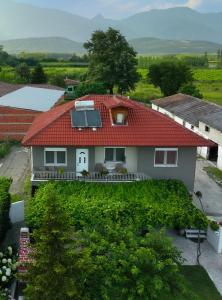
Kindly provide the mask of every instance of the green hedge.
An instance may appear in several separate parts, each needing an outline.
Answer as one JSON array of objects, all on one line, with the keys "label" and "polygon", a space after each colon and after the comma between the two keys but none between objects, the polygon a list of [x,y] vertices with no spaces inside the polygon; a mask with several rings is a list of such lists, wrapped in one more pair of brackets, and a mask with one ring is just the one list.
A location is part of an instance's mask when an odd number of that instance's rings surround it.
[{"label": "green hedge", "polygon": [[0,177],[0,242],[2,242],[8,229],[10,228],[10,221],[9,214],[11,201],[9,191],[9,189],[12,181],[13,180],[2,177]]},{"label": "green hedge", "polygon": [[72,182],[60,183],[53,182],[41,186],[32,201],[30,201],[27,209],[26,220],[29,226],[37,229],[41,224],[41,220],[44,213],[45,201],[47,190],[53,187],[57,192],[60,198],[61,206],[65,208],[70,218],[70,222],[78,229],[93,229],[103,233],[104,226],[113,226],[113,224],[125,227],[126,226],[132,226],[134,231],[143,230],[151,226],[155,227],[182,228],[206,228],[208,223],[206,216],[192,204],[192,200],[186,188],[182,182],[174,180],[149,180],[143,182],[116,184],[107,184]]}]

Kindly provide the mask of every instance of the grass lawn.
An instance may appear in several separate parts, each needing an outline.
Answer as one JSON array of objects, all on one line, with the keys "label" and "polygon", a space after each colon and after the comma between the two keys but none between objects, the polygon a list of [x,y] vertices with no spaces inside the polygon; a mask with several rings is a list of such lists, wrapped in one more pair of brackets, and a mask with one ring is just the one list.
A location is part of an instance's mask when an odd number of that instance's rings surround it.
[{"label": "grass lawn", "polygon": [[203,267],[199,266],[183,266],[181,270],[185,278],[186,284],[187,287],[190,292],[190,296],[175,295],[173,299],[171,295],[163,295],[163,296],[160,300],[193,300],[191,299],[198,300],[222,300],[222,296],[219,293],[214,284],[207,273]]},{"label": "grass lawn", "polygon": [[206,172],[217,180],[220,181],[222,181],[222,170],[219,169],[215,167],[205,167],[204,169]]}]

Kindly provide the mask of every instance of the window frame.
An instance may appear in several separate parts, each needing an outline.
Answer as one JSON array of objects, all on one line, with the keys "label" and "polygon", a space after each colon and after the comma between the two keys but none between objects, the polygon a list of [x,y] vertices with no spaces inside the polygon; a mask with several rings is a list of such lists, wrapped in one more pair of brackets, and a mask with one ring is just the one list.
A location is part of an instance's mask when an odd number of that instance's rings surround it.
[{"label": "window frame", "polygon": [[[44,166],[65,166],[63,167],[67,166],[67,148],[44,148]],[[46,152],[54,152],[54,163],[47,163],[46,160]],[[65,152],[65,163],[58,163],[57,160],[57,152]]]},{"label": "window frame", "polygon": [[[154,167],[178,167],[178,148],[155,148],[154,155]],[[167,164],[167,153],[172,151],[175,151],[176,153],[176,164]],[[156,152],[159,151],[165,152],[164,153],[164,163],[162,164],[156,164]]]},{"label": "window frame", "polygon": [[[104,160],[105,164],[106,162],[110,163],[108,162],[119,163],[125,163],[126,161],[126,147],[105,147],[104,150]],[[124,149],[124,154],[125,160],[123,161],[117,161],[116,158],[116,149]],[[111,160],[106,160],[106,149],[114,149],[114,160],[110,161]]]}]

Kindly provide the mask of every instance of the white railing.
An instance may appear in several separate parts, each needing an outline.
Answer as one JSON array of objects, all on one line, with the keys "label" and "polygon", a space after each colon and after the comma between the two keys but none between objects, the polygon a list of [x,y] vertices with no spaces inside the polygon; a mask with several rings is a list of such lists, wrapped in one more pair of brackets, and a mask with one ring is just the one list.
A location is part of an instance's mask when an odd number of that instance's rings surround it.
[{"label": "white railing", "polygon": [[57,180],[72,181],[74,180],[90,182],[126,182],[139,181],[149,179],[149,177],[143,173],[128,173],[124,174],[114,173],[110,173],[106,175],[103,175],[99,173],[95,172],[91,173],[87,176],[79,176],[74,172],[67,172],[47,171],[34,171],[32,178],[32,181],[40,181]]}]

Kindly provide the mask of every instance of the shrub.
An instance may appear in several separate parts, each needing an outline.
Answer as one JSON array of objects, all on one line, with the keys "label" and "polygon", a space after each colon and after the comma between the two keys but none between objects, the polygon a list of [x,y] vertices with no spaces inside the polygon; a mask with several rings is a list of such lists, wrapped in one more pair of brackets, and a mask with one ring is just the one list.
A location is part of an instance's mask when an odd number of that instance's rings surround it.
[{"label": "shrub", "polygon": [[13,253],[13,251],[11,247],[8,247],[6,252],[0,252],[0,300],[3,299],[10,299],[6,296],[8,296],[8,287],[9,289],[11,283],[15,276],[16,270],[17,268],[16,257]]},{"label": "shrub", "polygon": [[[172,228],[195,228],[206,229],[209,224],[204,214],[193,205],[191,198],[184,184],[176,180],[149,180],[147,181],[124,184],[105,184],[76,182],[54,183],[54,187],[60,196],[60,203],[66,210],[70,218],[71,223],[76,226],[77,229],[81,229],[85,226],[92,227],[101,231],[104,227],[104,219],[111,227],[113,223],[122,225],[133,226],[135,231],[139,231],[150,226],[156,227],[161,226]],[[42,217],[44,210],[44,195],[48,188],[47,184],[40,187],[34,199],[29,202],[27,209],[27,219],[28,225],[35,228],[41,226]]]},{"label": "shrub", "polygon": [[0,240],[1,242],[4,238],[7,231],[10,227],[10,221],[9,214],[11,202],[11,198],[9,193],[9,189],[12,181],[9,179],[2,177],[0,177]]},{"label": "shrub", "polygon": [[4,143],[0,143],[0,158],[4,158],[10,151],[10,143],[6,142],[2,142]]}]

